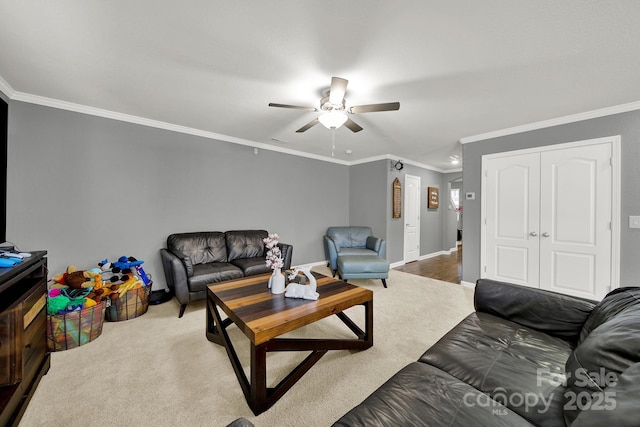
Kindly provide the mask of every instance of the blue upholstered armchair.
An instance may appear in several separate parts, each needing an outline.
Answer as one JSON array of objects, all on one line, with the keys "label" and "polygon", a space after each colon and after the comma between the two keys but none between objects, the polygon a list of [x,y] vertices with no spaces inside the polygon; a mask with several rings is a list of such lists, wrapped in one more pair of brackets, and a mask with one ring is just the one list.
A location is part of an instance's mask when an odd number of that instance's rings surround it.
[{"label": "blue upholstered armchair", "polygon": [[371,227],[355,226],[342,226],[340,227],[328,227],[326,234],[323,238],[326,258],[334,276],[337,270],[337,257],[343,255],[376,255],[383,259],[386,259],[386,242],[383,238],[373,237]]}]

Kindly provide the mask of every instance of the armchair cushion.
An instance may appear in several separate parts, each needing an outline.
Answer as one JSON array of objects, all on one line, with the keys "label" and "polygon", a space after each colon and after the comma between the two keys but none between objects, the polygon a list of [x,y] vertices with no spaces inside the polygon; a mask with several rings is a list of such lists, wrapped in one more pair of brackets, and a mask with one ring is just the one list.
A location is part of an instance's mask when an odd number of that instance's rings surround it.
[{"label": "armchair cushion", "polygon": [[344,247],[353,248],[365,248],[367,243],[367,238],[372,235],[371,227],[353,226],[344,226],[342,227],[329,227],[327,230],[327,236],[333,240],[337,250],[339,253]]},{"label": "armchair cushion", "polygon": [[228,257],[228,260],[231,261],[242,258],[247,258],[264,257],[264,244],[263,239],[268,236],[268,232],[265,230],[243,230],[239,231],[226,231],[226,241]]}]

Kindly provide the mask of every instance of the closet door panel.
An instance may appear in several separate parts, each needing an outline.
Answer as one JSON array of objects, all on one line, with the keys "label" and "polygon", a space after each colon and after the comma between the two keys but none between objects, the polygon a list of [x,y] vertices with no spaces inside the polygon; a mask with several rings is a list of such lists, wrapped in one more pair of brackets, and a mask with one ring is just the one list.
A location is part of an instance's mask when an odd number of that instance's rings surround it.
[{"label": "closet door panel", "polygon": [[610,163],[611,147],[608,143],[549,151],[541,153],[540,268],[540,286],[545,289],[588,298],[601,298],[609,287],[611,274],[611,167]]},{"label": "closet door panel", "polygon": [[487,195],[486,216],[486,266],[485,277],[538,288],[539,254],[538,226],[539,222],[539,154],[529,154],[496,158],[488,160],[485,174]]}]

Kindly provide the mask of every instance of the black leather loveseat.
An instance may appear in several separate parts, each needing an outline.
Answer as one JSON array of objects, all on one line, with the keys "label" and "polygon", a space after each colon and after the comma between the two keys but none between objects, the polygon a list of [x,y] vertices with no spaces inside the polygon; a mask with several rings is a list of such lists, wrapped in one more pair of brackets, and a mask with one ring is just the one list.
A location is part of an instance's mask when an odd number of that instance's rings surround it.
[{"label": "black leather loveseat", "polygon": [[[167,285],[174,293],[181,306],[179,316],[182,317],[188,302],[205,299],[207,286],[218,282],[271,272],[270,268],[266,266],[266,252],[263,240],[269,233],[264,230],[237,230],[224,232],[197,232],[173,234],[167,238],[167,248],[160,250]],[[285,270],[290,268],[293,249],[291,245],[279,243]]]},{"label": "black leather loveseat", "polygon": [[599,303],[541,290],[481,279],[475,290],[475,312],[462,321],[413,363],[407,365],[361,403],[337,421],[336,426],[601,426],[640,426],[640,288],[622,288],[614,290]]}]

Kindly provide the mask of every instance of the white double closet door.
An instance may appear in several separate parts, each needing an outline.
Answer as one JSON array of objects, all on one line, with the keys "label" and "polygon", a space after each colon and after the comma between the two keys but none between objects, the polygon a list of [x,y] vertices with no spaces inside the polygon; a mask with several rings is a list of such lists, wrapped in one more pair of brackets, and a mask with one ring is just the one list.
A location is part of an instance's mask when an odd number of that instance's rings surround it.
[{"label": "white double closet door", "polygon": [[618,163],[614,158],[618,150],[619,139],[613,138],[541,148],[538,152],[530,150],[485,156],[483,160],[483,249],[482,253],[483,277],[599,300],[613,287],[617,287],[617,268],[614,264],[614,231],[617,227],[617,220],[613,223],[617,191],[613,187],[618,184],[612,167]]}]

